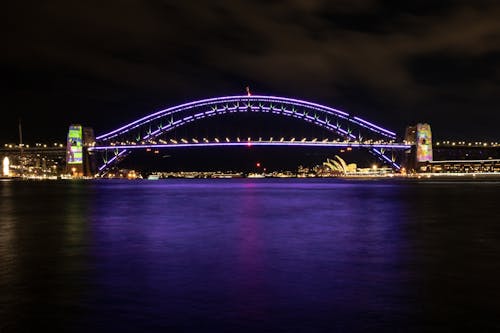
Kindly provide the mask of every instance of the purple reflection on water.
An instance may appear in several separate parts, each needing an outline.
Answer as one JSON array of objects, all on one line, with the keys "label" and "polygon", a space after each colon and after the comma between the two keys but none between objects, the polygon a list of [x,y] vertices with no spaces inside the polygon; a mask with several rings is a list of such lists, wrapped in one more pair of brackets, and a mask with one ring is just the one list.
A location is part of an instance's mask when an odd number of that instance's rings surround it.
[{"label": "purple reflection on water", "polygon": [[[124,329],[143,329],[170,328],[201,330],[243,328],[251,330],[266,327],[280,329],[282,320],[292,326],[317,327],[319,321],[326,327],[351,329],[357,327],[367,328],[378,323],[398,319],[398,313],[409,311],[400,298],[413,294],[412,290],[405,290],[404,268],[400,257],[408,254],[400,238],[401,203],[394,199],[398,194],[398,188],[387,183],[361,190],[359,184],[337,182],[293,182],[241,180],[237,181],[181,181],[101,184],[95,198],[92,227],[95,294],[88,299],[93,318],[98,317],[103,326]],[[360,326],[353,318],[359,317],[367,320],[367,326]]]},{"label": "purple reflection on water", "polygon": [[0,331],[122,332],[153,331],[226,332],[336,332],[396,331],[413,332],[474,331],[495,332],[500,330],[497,296],[500,292],[500,233],[498,195],[500,181],[357,181],[318,179],[243,180],[106,181],[0,182]]},{"label": "purple reflection on water", "polygon": [[241,207],[237,219],[239,226],[239,246],[238,264],[234,281],[234,287],[236,292],[233,301],[237,306],[238,312],[238,316],[246,319],[263,320],[266,316],[265,306],[269,303],[263,274],[264,270],[264,260],[265,260],[262,236],[263,231],[259,222],[259,201],[258,194],[255,193],[257,184],[252,182],[242,184],[244,191],[241,197]]}]

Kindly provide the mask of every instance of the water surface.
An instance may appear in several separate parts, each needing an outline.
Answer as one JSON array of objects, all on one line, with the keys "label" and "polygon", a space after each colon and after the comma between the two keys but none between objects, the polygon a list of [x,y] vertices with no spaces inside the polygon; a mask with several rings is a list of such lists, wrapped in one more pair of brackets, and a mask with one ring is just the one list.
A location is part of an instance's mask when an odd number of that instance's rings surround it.
[{"label": "water surface", "polygon": [[500,182],[362,181],[302,179],[241,179],[237,180],[85,181],[36,182],[0,181],[0,331],[105,331],[278,332],[452,331],[456,330],[487,331],[500,330],[500,260]]}]

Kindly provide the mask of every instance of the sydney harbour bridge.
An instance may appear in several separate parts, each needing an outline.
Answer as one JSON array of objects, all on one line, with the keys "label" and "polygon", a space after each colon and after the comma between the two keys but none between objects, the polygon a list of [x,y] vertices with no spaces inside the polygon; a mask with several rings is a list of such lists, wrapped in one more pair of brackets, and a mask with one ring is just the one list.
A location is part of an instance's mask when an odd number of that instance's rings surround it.
[{"label": "sydney harbour bridge", "polygon": [[[395,132],[356,116],[332,107],[298,99],[273,96],[249,95],[219,97],[203,99],[167,108],[150,114],[97,137],[91,146],[87,148],[90,153],[99,156],[98,173],[103,174],[124,159],[136,149],[164,149],[188,147],[248,146],[291,146],[324,147],[349,147],[363,149],[376,157],[385,164],[396,170],[401,169],[401,152],[410,149],[412,145],[397,141]],[[264,137],[255,136],[235,137],[206,137],[174,138],[170,135],[177,129],[195,122],[201,122],[209,118],[242,114],[259,114],[292,118],[319,127],[331,134],[331,138],[280,137],[276,136]]]}]

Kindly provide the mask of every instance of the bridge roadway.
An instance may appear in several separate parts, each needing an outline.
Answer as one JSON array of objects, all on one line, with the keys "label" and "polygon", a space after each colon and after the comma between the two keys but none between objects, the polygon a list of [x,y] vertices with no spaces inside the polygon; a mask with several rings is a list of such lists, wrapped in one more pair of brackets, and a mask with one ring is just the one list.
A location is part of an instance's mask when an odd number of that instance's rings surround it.
[{"label": "bridge roadway", "polygon": [[209,140],[205,138],[200,140],[196,139],[189,140],[183,139],[171,139],[168,141],[163,140],[156,142],[124,143],[116,143],[108,145],[96,145],[87,149],[90,151],[98,151],[130,149],[163,149],[189,147],[209,147],[240,146],[252,147],[253,146],[299,146],[312,147],[361,148],[391,149],[396,150],[406,150],[411,148],[410,144],[390,142],[367,142],[345,141],[339,141],[319,140],[315,139],[309,140],[304,139],[298,140],[293,139],[285,140],[282,138],[278,140],[253,140],[249,139],[245,140],[241,139],[232,140],[228,139],[217,139]]}]

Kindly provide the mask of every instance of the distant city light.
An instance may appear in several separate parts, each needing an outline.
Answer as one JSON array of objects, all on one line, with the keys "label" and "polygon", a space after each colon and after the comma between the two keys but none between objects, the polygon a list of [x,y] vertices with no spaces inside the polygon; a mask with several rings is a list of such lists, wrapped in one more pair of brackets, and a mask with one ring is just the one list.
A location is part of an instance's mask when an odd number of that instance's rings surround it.
[{"label": "distant city light", "polygon": [[7,176],[6,177],[10,176],[10,161],[8,157],[4,157],[3,162],[3,176]]}]

